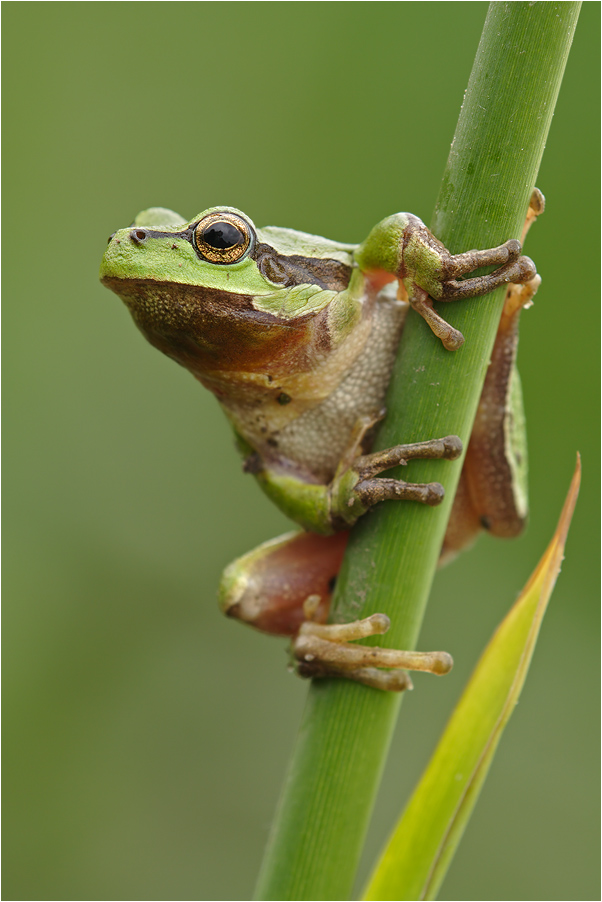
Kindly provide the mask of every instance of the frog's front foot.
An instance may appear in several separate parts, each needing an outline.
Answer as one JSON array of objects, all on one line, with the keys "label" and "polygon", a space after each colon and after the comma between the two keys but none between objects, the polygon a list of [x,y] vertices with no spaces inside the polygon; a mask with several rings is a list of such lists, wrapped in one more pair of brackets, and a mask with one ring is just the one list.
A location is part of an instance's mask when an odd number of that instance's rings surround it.
[{"label": "frog's front foot", "polygon": [[[531,281],[536,275],[536,266],[529,257],[521,256],[521,244],[517,239],[512,239],[497,247],[483,250],[473,250],[453,256],[418,220],[408,225],[407,247],[404,252],[404,273],[403,282],[410,304],[425,320],[433,332],[448,350],[455,350],[463,344],[464,336],[443,319],[433,308],[433,300],[444,302],[484,295],[503,285],[511,283],[521,284]],[[497,267],[489,274],[467,278],[463,278],[478,268],[491,266]]]},{"label": "frog's front foot", "polygon": [[401,691],[412,688],[412,682],[406,670],[419,670],[441,675],[449,672],[454,664],[451,656],[444,652],[412,652],[379,647],[348,644],[355,640],[386,633],[390,625],[389,618],[383,614],[375,614],[365,619],[343,624],[320,624],[309,620],[304,623],[291,644],[298,675],[309,678],[347,678],[375,688],[391,691]]},{"label": "frog's front foot", "polygon": [[356,457],[350,465],[343,463],[332,484],[331,497],[331,508],[334,522],[341,521],[349,527],[365,512],[379,502],[387,500],[402,500],[415,501],[432,506],[438,505],[444,498],[444,489],[440,483],[412,483],[392,478],[375,478],[381,473],[396,466],[403,465],[414,459],[438,459],[455,460],[461,455],[463,446],[458,436],[452,435],[444,438],[409,444],[400,444],[388,449]]}]

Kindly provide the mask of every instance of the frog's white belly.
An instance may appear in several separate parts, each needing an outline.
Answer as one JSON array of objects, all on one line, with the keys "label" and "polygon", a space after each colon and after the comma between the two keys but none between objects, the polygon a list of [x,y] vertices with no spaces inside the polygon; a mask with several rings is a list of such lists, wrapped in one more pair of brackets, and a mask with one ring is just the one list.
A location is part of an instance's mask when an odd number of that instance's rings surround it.
[{"label": "frog's white belly", "polygon": [[391,373],[396,351],[408,306],[386,295],[381,295],[374,308],[371,331],[365,346],[338,386],[326,400],[302,414],[278,432],[277,438],[278,456],[289,460],[307,470],[322,483],[330,481],[350,440],[351,433],[359,417],[377,415],[382,408]]}]

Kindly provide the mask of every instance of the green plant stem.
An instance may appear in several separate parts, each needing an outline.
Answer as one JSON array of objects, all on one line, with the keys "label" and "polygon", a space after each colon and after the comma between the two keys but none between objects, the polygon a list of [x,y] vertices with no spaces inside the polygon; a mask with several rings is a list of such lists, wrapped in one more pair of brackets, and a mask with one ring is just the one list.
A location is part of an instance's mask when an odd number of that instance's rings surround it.
[{"label": "green plant stem", "polygon": [[[544,148],[579,11],[579,2],[545,3],[491,3],[439,194],[432,229],[452,252],[496,245],[519,235]],[[313,683],[257,887],[257,900],[341,900],[349,897],[401,698],[347,682]],[[415,646],[461,467],[459,462],[412,462],[411,481],[442,481],[448,494],[441,507],[429,510],[419,505],[384,504],[355,527],[337,589],[334,610],[335,620],[348,620],[377,611],[389,613],[393,626],[379,644],[408,649]],[[378,447],[456,433],[467,445],[505,294],[502,289],[486,297],[443,306],[443,316],[464,333],[467,342],[458,353],[446,352],[417,315],[409,314],[387,401],[389,414],[378,436]]]}]

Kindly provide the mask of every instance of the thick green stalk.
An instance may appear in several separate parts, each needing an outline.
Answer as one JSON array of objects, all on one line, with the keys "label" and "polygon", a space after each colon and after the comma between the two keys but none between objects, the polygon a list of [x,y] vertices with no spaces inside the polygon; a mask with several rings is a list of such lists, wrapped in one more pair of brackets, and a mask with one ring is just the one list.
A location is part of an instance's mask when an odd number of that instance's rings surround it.
[{"label": "thick green stalk", "polygon": [[[491,3],[437,202],[432,229],[452,252],[496,245],[519,235],[543,151],[579,11],[580,3]],[[349,896],[399,706],[399,697],[346,682],[313,683],[259,881],[256,898],[268,900],[341,900]],[[337,590],[334,613],[338,621],[385,610],[394,624],[380,644],[403,648],[415,647],[461,466],[460,462],[424,462],[412,463],[411,481],[442,481],[448,496],[437,510],[409,504],[385,504],[355,527]],[[503,302],[503,290],[482,298],[444,306],[443,315],[467,337],[464,347],[455,353],[445,351],[418,316],[409,314],[387,402],[389,414],[378,436],[379,447],[454,433],[468,441]]]}]

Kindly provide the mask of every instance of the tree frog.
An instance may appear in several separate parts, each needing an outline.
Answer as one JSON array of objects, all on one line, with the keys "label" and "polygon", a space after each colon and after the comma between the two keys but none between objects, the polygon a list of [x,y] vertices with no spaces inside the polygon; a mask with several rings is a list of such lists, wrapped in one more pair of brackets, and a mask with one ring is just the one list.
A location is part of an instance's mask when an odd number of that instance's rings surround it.
[{"label": "tree frog", "polygon": [[[232,207],[212,207],[187,221],[171,210],[153,207],[139,214],[132,225],[111,235],[101,266],[101,281],[124,301],[138,327],[149,342],[186,368],[217,397],[233,428],[246,471],[254,475],[263,491],[304,530],[266,543],[228,566],[221,581],[220,603],[224,612],[269,633],[291,636],[298,671],[304,676],[344,676],[378,688],[400,690],[409,687],[408,668],[443,674],[451,668],[451,657],[443,652],[421,653],[348,644],[354,640],[387,631],[389,619],[381,614],[350,624],[327,624],[330,599],[350,527],[368,510],[384,500],[407,500],[436,506],[445,492],[439,483],[417,484],[378,475],[415,458],[456,459],[463,450],[458,436],[446,436],[369,453],[372,430],[379,419],[407,309],[413,307],[447,349],[457,350],[465,339],[438,314],[433,304],[485,294],[502,284],[510,286],[442,557],[447,559],[468,543],[482,527],[498,535],[517,535],[526,519],[525,455],[520,387],[515,368],[518,314],[535,292],[539,280],[533,262],[521,254],[521,242],[512,239],[495,248],[451,255],[415,215],[401,212],[379,222],[360,245],[344,244],[286,228],[257,228],[246,214]],[[526,225],[543,209],[543,195],[534,192]],[[469,277],[479,267],[495,267],[489,275]]]}]

